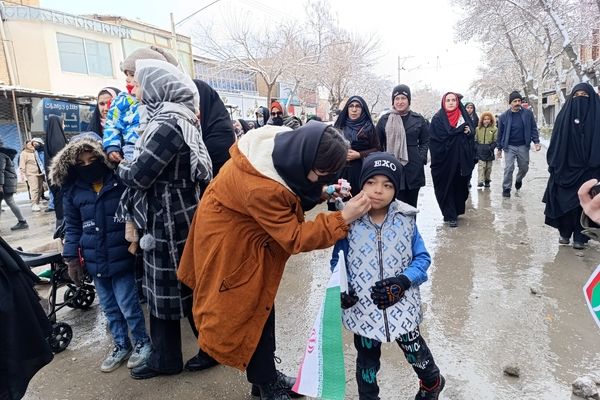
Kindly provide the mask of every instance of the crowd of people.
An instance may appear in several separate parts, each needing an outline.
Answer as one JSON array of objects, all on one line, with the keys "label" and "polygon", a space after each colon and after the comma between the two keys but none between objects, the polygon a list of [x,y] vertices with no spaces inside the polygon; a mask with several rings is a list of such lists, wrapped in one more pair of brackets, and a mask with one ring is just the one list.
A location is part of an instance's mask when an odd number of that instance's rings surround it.
[{"label": "crowd of people", "polygon": [[[425,167],[429,161],[435,196],[447,227],[456,228],[465,211],[472,175],[477,164],[477,187],[490,188],[493,160],[505,158],[502,196],[510,199],[515,163],[519,166],[513,188],[520,190],[528,170],[531,142],[540,151],[538,129],[532,112],[522,106],[523,98],[517,91],[508,95],[509,108],[497,118],[487,111],[478,116],[474,103],[463,103],[461,93],[444,93],[439,110],[429,121],[411,109],[412,94],[408,85],[397,85],[391,92],[391,110],[375,123],[365,99],[358,95],[349,96],[333,127],[316,119],[304,123],[278,101],[257,109],[254,120],[232,120],[218,94],[206,82],[191,79],[178,68],[177,60],[165,50],[152,46],[134,51],[121,64],[127,91],[108,86],[99,91],[89,131],[67,140],[60,117],[49,117],[45,138],[28,141],[20,157],[19,169],[29,185],[32,211],[38,211],[47,183],[58,225],[65,224],[64,257],[72,281],[81,283],[86,273],[92,277],[115,346],[99,366],[101,371],[110,373],[126,363],[134,380],[201,370],[222,364],[245,371],[253,394],[263,399],[287,399],[298,396],[291,390],[296,380],[275,369],[275,297],[289,256],[335,245],[332,264],[343,254],[348,268],[349,293],[342,293],[343,323],[353,334],[357,351],[356,377],[360,399],[378,399],[381,342],[397,342],[420,380],[416,399],[437,399],[446,383],[419,329],[422,317],[419,287],[426,279],[431,259],[415,222],[420,188],[425,185]],[[600,99],[589,84],[577,84],[558,116],[548,150],[549,180],[544,196],[546,223],[559,230],[559,242],[581,249],[596,226],[584,218],[582,226],[579,188],[588,180],[600,177],[600,153],[595,152],[600,116]],[[18,178],[12,161],[16,154],[0,144],[0,194],[19,221],[11,229],[26,229],[28,225],[13,200]],[[187,319],[198,343],[198,353],[184,364],[179,320]],[[333,205],[308,222],[304,214],[325,202]],[[149,313],[149,331],[140,304],[146,302]],[[343,192],[340,177],[350,183],[350,192]]]}]

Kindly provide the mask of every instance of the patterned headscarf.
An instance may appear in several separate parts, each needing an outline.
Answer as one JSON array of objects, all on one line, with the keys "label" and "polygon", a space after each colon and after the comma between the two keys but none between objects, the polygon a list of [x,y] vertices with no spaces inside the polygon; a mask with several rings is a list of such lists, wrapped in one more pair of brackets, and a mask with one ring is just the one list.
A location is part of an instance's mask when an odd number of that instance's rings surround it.
[{"label": "patterned headscarf", "polygon": [[147,143],[165,121],[175,118],[183,133],[184,140],[191,150],[191,176],[198,181],[209,182],[213,173],[207,174],[199,160],[205,157],[206,148],[202,140],[201,129],[196,115],[199,110],[199,93],[191,78],[169,63],[159,60],[137,60],[135,78],[142,90],[140,105],[141,111],[140,116],[146,120],[147,125],[139,141],[139,150],[143,149]]},{"label": "patterned headscarf", "polygon": [[[191,78],[169,63],[159,60],[137,60],[136,65],[135,81],[140,85],[142,92],[138,112],[140,112],[140,125],[147,125],[136,145],[134,156],[134,162],[138,155],[145,150],[147,144],[165,121],[175,119],[182,132],[184,140],[190,149],[190,156],[191,176],[194,181],[208,183],[212,178],[212,167],[206,147],[202,139],[201,128],[196,114],[199,108],[199,98],[198,91]],[[128,188],[124,194],[116,216],[134,220],[137,228],[146,229],[148,207],[147,192]],[[118,167],[125,169],[130,167],[126,164]]]}]

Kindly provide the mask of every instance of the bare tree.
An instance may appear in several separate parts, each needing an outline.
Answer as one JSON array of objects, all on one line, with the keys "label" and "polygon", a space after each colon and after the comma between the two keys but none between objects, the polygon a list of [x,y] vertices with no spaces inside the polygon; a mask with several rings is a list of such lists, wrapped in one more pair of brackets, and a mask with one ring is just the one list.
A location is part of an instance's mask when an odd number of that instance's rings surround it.
[{"label": "bare tree", "polygon": [[586,65],[580,59],[575,42],[582,43],[589,37],[591,29],[599,14],[595,10],[591,12],[591,4],[574,0],[508,0],[501,2],[489,0],[454,0],[467,11],[456,27],[458,40],[468,41],[473,38],[481,42],[486,52],[485,64],[478,71],[479,76],[473,83],[473,88],[476,92],[489,95],[496,89],[500,89],[505,93],[512,89],[520,88],[530,100],[540,120],[542,115],[542,90],[547,89],[554,89],[559,96],[559,106],[564,100],[562,88],[572,74],[572,80],[579,82],[594,79],[598,73],[596,64]]}]

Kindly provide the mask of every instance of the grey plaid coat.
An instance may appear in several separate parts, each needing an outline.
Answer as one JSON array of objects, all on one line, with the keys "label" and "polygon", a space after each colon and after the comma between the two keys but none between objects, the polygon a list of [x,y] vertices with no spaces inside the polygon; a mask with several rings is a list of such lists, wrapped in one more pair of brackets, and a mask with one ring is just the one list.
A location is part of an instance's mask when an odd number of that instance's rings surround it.
[{"label": "grey plaid coat", "polygon": [[[148,142],[146,146],[132,164],[119,165],[118,174],[126,185],[141,190],[146,190],[148,206],[146,232],[154,237],[156,244],[154,248],[143,252],[144,271],[143,286],[150,311],[154,316],[161,319],[172,320],[186,317],[191,309],[192,291],[178,281],[176,273],[179,262],[198,201],[199,190],[191,176],[190,159],[190,149],[186,143],[175,118],[164,122]],[[199,162],[208,170],[212,169],[208,153],[203,152]]]}]

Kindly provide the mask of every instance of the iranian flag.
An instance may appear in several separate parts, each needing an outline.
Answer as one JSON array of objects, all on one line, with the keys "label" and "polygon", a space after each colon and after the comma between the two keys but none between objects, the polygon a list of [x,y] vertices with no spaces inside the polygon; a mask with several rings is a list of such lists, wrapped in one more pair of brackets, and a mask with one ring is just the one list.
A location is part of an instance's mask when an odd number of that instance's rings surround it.
[{"label": "iranian flag", "polygon": [[583,288],[584,295],[589,309],[592,314],[595,321],[600,328],[600,264],[591,276],[586,283]]},{"label": "iranian flag", "polygon": [[327,286],[326,294],[314,323],[305,351],[304,357],[297,375],[296,383],[292,389],[294,392],[313,397],[332,400],[345,399],[345,375],[342,330],[340,297],[341,289],[347,292],[347,279],[344,254],[340,251],[340,257],[337,265],[332,274]]}]

